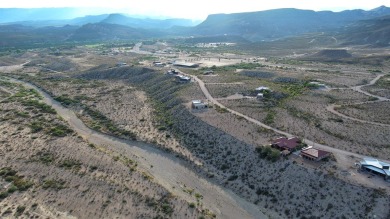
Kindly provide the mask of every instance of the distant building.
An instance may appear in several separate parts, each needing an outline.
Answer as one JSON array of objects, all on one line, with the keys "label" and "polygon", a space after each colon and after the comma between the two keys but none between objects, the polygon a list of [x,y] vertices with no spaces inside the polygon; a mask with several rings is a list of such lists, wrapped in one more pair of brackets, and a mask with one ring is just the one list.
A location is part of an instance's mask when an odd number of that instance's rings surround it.
[{"label": "distant building", "polygon": [[326,88],[326,85],[318,82],[309,82],[309,84],[308,82],[309,86],[314,87],[312,88],[322,89]]},{"label": "distant building", "polygon": [[321,150],[314,148],[308,148],[303,150],[302,150],[300,154],[303,158],[316,161],[319,161],[330,156],[331,153],[323,150]]},{"label": "distant building", "polygon": [[214,71],[210,70],[206,70],[208,71],[204,71],[203,74],[204,75],[209,75],[214,73]]},{"label": "distant building", "polygon": [[382,176],[383,176],[385,180],[390,182],[390,169],[389,171],[390,164],[383,162],[373,158],[364,158],[356,165],[360,166],[360,169],[366,171]]},{"label": "distant building", "polygon": [[257,99],[263,99],[264,98],[264,94],[262,93],[258,93],[256,96]]},{"label": "distant building", "polygon": [[163,67],[166,65],[164,63],[160,62],[153,62],[153,65],[156,67]]},{"label": "distant building", "polygon": [[263,86],[261,86],[255,89],[255,90],[262,93],[262,92],[267,91],[271,91],[270,88]]},{"label": "distant building", "polygon": [[191,82],[191,78],[183,75],[176,75],[175,78],[176,81],[180,83],[186,83]]},{"label": "distant building", "polygon": [[174,61],[173,66],[185,67],[190,68],[195,68],[199,67],[199,64],[195,63],[183,62],[175,62]]},{"label": "distant building", "polygon": [[282,137],[277,139],[272,142],[271,147],[275,148],[281,151],[287,150],[290,151],[290,152],[295,150],[297,146],[301,143],[300,139],[299,139],[296,137],[290,138]]},{"label": "distant building", "polygon": [[193,109],[203,109],[208,108],[208,105],[200,100],[193,100],[192,103],[192,105],[191,105]]},{"label": "distant building", "polygon": [[171,70],[167,71],[167,74],[174,75],[178,75],[179,73],[180,72],[174,69],[169,69]]}]

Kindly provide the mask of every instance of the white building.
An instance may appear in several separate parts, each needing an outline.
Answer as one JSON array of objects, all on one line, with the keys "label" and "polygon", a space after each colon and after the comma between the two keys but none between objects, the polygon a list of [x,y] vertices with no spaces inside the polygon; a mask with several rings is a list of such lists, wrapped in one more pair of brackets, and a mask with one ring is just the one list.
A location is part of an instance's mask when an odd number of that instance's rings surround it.
[{"label": "white building", "polygon": [[255,90],[259,92],[263,92],[267,90],[268,91],[270,91],[270,88],[269,87],[261,86],[255,89]]},{"label": "white building", "polygon": [[362,158],[364,159],[357,164],[359,167],[360,165],[360,169],[363,170],[379,175],[383,176],[385,180],[390,182],[390,169],[389,171],[390,164],[383,162],[380,161],[374,158]]},{"label": "white building", "polygon": [[208,108],[208,105],[200,100],[192,100],[192,105],[191,105],[193,109],[204,109]]}]

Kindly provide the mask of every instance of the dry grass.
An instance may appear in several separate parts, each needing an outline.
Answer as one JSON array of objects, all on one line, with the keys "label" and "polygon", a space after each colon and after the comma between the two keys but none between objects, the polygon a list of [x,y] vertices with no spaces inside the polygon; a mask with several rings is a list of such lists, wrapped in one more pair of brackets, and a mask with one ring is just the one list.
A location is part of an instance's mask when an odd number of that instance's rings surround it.
[{"label": "dry grass", "polygon": [[[119,152],[100,145],[94,145],[90,144],[71,132],[59,137],[51,132],[51,127],[68,126],[61,119],[54,114],[42,112],[40,108],[23,106],[22,100],[36,98],[34,92],[20,97],[7,99],[1,103],[0,120],[0,128],[2,132],[0,139],[0,153],[2,157],[0,161],[0,169],[7,168],[16,172],[16,176],[22,177],[24,184],[31,183],[31,187],[19,192],[11,192],[12,184],[6,183],[7,178],[0,177],[1,192],[9,191],[0,204],[0,217],[8,217],[17,216],[41,218],[51,217],[66,218],[102,218],[113,217],[139,218],[166,217],[181,218],[185,217],[198,218],[198,212],[189,208],[186,202],[171,196],[169,192],[157,184],[145,178],[142,172],[138,171],[132,157],[127,157]],[[31,125],[38,121],[44,123],[39,127]],[[21,180],[18,184],[14,181],[15,185],[20,188]],[[14,90],[23,89],[15,85]]]},{"label": "dry grass", "polygon": [[368,103],[364,104],[344,106],[337,109],[340,112],[344,114],[354,118],[358,118],[363,120],[370,121],[387,124],[390,124],[390,119],[388,110],[390,106],[390,102],[374,102],[372,103]]}]

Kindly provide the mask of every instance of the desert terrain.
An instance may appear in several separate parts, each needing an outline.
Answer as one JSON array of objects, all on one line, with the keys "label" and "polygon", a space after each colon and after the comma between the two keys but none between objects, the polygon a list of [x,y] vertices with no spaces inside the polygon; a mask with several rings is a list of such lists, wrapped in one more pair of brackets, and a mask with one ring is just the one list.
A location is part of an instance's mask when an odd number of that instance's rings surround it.
[{"label": "desert terrain", "polygon": [[[105,218],[109,217],[128,218],[370,218],[385,218],[389,217],[390,187],[382,178],[358,171],[354,164],[367,155],[388,162],[390,155],[389,138],[390,128],[387,111],[389,87],[386,82],[390,66],[386,64],[380,66],[348,64],[281,59],[265,59],[251,55],[232,55],[228,53],[211,53],[207,47],[203,53],[175,51],[173,45],[159,43],[144,45],[137,43],[130,49],[98,46],[81,46],[65,50],[60,54],[51,54],[41,48],[22,55],[17,61],[10,56],[2,57],[0,93],[1,107],[1,174],[2,197],[0,214],[4,217]],[[333,153],[332,158],[318,163],[305,160],[295,154],[272,161],[260,157],[258,150],[277,137],[286,136],[298,136],[308,144],[327,149]],[[153,61],[169,62],[174,56],[184,61],[200,63],[199,67],[190,69],[168,65],[164,67],[154,67]],[[190,83],[178,83],[173,75],[166,74],[172,67],[192,78]],[[272,92],[269,98],[257,99],[252,93],[259,86],[268,86]],[[191,109],[191,100],[202,100],[211,106],[204,110]],[[308,83],[313,81],[325,84],[325,88],[310,87]],[[158,51],[172,49],[169,55]],[[203,73],[210,69],[214,71],[209,76]]]}]

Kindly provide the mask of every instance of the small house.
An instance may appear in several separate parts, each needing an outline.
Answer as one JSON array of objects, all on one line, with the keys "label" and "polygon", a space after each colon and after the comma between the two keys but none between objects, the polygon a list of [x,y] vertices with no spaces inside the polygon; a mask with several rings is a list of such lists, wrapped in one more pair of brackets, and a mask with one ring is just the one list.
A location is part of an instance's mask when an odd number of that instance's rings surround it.
[{"label": "small house", "polygon": [[179,73],[180,72],[174,69],[169,69],[171,70],[167,71],[167,74],[174,75],[178,75]]},{"label": "small house", "polygon": [[175,66],[182,67],[191,68],[195,68],[199,67],[199,64],[195,63],[185,62],[174,62],[173,65]]},{"label": "small house", "polygon": [[295,150],[297,146],[301,143],[300,139],[299,139],[296,137],[290,138],[282,137],[277,139],[272,142],[271,147],[275,148],[281,151],[287,150],[290,151],[290,152]]},{"label": "small house", "polygon": [[156,67],[163,67],[166,65],[164,63],[160,62],[153,62],[153,65]]},{"label": "small house", "polygon": [[390,168],[389,170],[390,164],[388,163],[382,162],[376,159],[372,158],[364,158],[356,165],[360,166],[360,169],[366,171],[379,175],[384,177],[385,180],[390,182]]},{"label": "small house", "polygon": [[310,87],[318,89],[325,89],[326,87],[326,85],[318,82],[310,82],[308,83],[309,87]]},{"label": "small house", "polygon": [[126,66],[128,64],[123,62],[118,62],[117,64],[117,68],[118,67]]},{"label": "small house", "polygon": [[312,148],[308,148],[301,151],[300,155],[304,158],[309,160],[318,161],[319,161],[330,156],[331,153],[323,150],[321,150],[314,148],[310,147]]},{"label": "small house", "polygon": [[263,93],[265,91],[271,91],[270,88],[263,86],[261,86],[255,89],[257,92]]},{"label": "small house", "polygon": [[191,78],[183,75],[176,75],[175,78],[176,81],[180,83],[187,83],[191,81]]},{"label": "small house", "polygon": [[200,100],[193,100],[192,103],[192,109],[204,109],[208,108],[208,105]]}]

